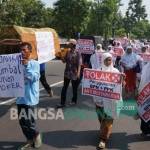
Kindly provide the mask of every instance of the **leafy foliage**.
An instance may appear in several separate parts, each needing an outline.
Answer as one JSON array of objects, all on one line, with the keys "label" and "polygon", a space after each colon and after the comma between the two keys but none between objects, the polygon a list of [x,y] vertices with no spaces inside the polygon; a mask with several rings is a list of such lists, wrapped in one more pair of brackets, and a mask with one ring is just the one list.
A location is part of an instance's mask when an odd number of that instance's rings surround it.
[{"label": "leafy foliage", "polygon": [[53,22],[56,28],[59,32],[60,34],[64,36],[64,35],[68,37],[72,37],[78,32],[82,32],[84,29],[86,23],[87,15],[88,17],[89,8],[89,4],[87,0],[59,0],[55,3],[54,8],[54,12],[53,14],[55,18]]},{"label": "leafy foliage", "polygon": [[0,26],[11,25],[17,25],[31,27],[51,27],[57,30],[60,35],[67,38],[74,37],[78,33],[85,35],[100,35],[107,39],[113,36],[124,36],[129,34],[136,38],[150,38],[150,23],[146,19],[147,16],[145,8],[142,4],[142,0],[130,0],[128,8],[124,18],[119,11],[121,4],[121,0],[59,0],[55,3],[54,8],[48,8],[43,4],[41,0],[1,0],[4,2],[0,4]]}]

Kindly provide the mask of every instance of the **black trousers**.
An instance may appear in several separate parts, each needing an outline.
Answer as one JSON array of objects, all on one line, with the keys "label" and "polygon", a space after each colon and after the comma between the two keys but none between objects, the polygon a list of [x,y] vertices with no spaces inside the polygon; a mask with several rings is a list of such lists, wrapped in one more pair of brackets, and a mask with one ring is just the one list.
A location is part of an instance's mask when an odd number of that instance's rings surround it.
[{"label": "black trousers", "polygon": [[33,140],[39,133],[36,129],[36,125],[35,118],[31,115],[27,115],[29,114],[29,110],[30,111],[34,112],[35,106],[30,106],[22,104],[18,104],[20,105],[17,105],[18,111],[19,123],[23,132],[23,133],[25,136],[27,140]]},{"label": "black trousers", "polygon": [[51,91],[51,88],[47,82],[45,74],[45,71],[41,71],[40,74],[40,80],[43,86],[48,93]]},{"label": "black trousers", "polygon": [[120,63],[121,57],[119,56],[117,56],[115,63],[114,67],[115,66],[119,71],[120,69]]},{"label": "black trousers", "polygon": [[149,121],[146,123],[142,118],[141,121],[141,129],[142,133],[146,134],[150,134],[150,121]]},{"label": "black trousers", "polygon": [[77,92],[79,84],[79,79],[75,80],[73,80],[67,79],[69,78],[64,77],[64,83],[61,93],[61,104],[64,105],[66,101],[67,90],[70,82],[71,81],[72,85],[73,94],[72,101],[73,102],[77,103]]}]

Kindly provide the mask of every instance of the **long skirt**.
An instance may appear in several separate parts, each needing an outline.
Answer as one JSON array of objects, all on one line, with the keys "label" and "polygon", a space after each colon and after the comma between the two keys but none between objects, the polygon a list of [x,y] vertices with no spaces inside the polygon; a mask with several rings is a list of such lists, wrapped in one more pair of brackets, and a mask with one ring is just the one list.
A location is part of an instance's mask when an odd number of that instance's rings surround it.
[{"label": "long skirt", "polygon": [[96,106],[96,110],[98,118],[100,125],[100,139],[105,140],[103,141],[107,141],[109,138],[112,131],[113,119],[104,112],[104,108],[102,107]]},{"label": "long skirt", "polygon": [[136,88],[136,71],[135,73],[132,69],[130,70],[125,70],[125,76],[126,74],[125,83],[126,81],[125,90],[127,92],[134,92]]}]

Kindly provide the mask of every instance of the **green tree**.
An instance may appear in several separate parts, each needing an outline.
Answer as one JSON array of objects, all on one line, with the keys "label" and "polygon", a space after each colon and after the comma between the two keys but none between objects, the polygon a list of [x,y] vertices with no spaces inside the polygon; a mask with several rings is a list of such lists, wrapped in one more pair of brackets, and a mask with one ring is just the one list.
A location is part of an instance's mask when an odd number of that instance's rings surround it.
[{"label": "green tree", "polygon": [[50,21],[47,21],[51,18],[52,14],[52,10],[49,8],[45,8],[44,4],[39,0],[5,0],[5,2],[1,3],[0,6],[0,12],[1,10],[0,17],[0,25],[13,25],[13,24],[22,26],[35,27],[42,27],[46,25],[50,25]]},{"label": "green tree", "polygon": [[135,38],[142,39],[148,38],[149,40],[150,36],[150,32],[147,31],[150,31],[150,23],[148,21],[144,20],[141,21],[137,22],[135,26],[134,26],[132,30],[132,34],[133,34]]},{"label": "green tree", "polygon": [[46,8],[43,15],[44,21],[44,26],[51,27],[54,25],[52,23],[55,18],[53,16],[53,9],[51,8]]},{"label": "green tree", "polygon": [[113,34],[114,34],[114,32],[117,27],[119,20],[120,14],[118,12],[120,4],[120,0],[100,0],[102,1],[96,0],[93,4],[90,13],[90,17],[88,26],[87,31],[90,35],[91,33],[104,36],[105,38],[106,39]]},{"label": "green tree", "polygon": [[145,6],[142,5],[142,0],[130,0],[128,8],[126,12],[126,17],[124,19],[124,25],[126,32],[127,33],[131,33],[132,31],[132,29],[135,25],[136,24],[141,21],[146,19],[147,15],[146,13]]},{"label": "green tree", "polygon": [[133,22],[138,22],[142,20],[145,20],[147,16],[145,6],[142,5],[142,0],[130,0],[128,8],[126,14],[126,16],[131,18]]},{"label": "green tree", "polygon": [[17,24],[22,25],[22,21],[24,17],[25,14],[24,13],[20,2],[19,1],[11,0],[13,1],[8,0],[7,1],[3,1],[0,5],[0,12],[1,10],[0,17],[0,25],[6,25]]},{"label": "green tree", "polygon": [[45,25],[45,20],[44,20],[45,18],[44,17],[46,9],[45,8],[43,3],[39,0],[23,0],[21,1],[23,12],[24,10],[25,14],[24,18],[23,23],[25,26],[40,27],[41,27]]},{"label": "green tree", "polygon": [[78,32],[82,32],[84,29],[86,25],[86,20],[88,15],[89,7],[89,2],[86,0],[58,0],[54,5],[54,10],[53,14],[54,18],[55,18],[53,23],[57,30],[60,34],[61,35],[67,37],[72,37]]}]

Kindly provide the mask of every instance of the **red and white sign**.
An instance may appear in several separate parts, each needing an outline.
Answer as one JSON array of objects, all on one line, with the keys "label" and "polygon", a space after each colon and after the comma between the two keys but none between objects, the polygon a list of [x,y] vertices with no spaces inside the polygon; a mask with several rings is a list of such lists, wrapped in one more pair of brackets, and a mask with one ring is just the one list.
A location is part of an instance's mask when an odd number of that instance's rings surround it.
[{"label": "red and white sign", "polygon": [[144,62],[149,62],[150,60],[150,54],[139,53],[141,54],[138,54],[142,57]]},{"label": "red and white sign", "polygon": [[148,83],[141,91],[138,96],[137,102],[138,104],[138,108],[139,114],[144,121],[147,122],[150,120],[150,83]]},{"label": "red and white sign", "polygon": [[109,99],[110,100],[120,100],[121,96],[122,87],[121,80],[121,74],[119,73],[114,73],[101,71],[85,68],[83,74],[82,92],[83,95],[87,95],[96,96]]},{"label": "red and white sign", "polygon": [[114,51],[113,55],[116,56],[121,56],[125,53],[124,52],[123,48],[115,47],[114,46]]},{"label": "red and white sign", "polygon": [[150,96],[150,83],[146,85],[141,91],[138,96],[137,103],[140,105],[144,103],[146,99]]},{"label": "red and white sign", "polygon": [[94,44],[93,40],[87,39],[78,39],[77,41],[76,50],[84,54],[93,54],[93,53],[95,49],[94,48]]}]

